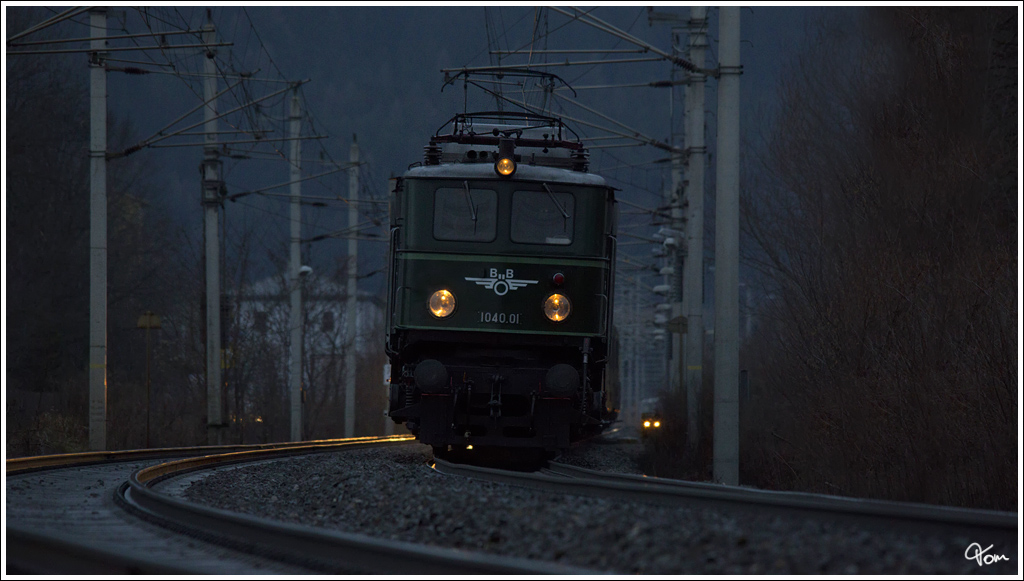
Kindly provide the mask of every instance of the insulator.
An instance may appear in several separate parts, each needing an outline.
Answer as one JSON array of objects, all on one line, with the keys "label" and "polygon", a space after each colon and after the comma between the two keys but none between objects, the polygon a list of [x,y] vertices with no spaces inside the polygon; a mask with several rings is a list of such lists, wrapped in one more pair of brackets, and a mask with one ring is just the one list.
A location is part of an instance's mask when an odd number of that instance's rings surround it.
[{"label": "insulator", "polygon": [[589,167],[589,152],[585,149],[584,149],[574,151],[571,155],[572,167],[572,171],[587,172]]},{"label": "insulator", "polygon": [[441,148],[432,140],[428,145],[424,147],[424,165],[440,165]]}]

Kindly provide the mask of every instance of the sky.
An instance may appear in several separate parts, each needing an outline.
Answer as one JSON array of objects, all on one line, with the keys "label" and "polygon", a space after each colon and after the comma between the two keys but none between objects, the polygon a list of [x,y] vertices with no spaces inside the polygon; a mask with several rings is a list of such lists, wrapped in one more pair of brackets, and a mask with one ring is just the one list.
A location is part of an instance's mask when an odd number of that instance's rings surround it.
[{"label": "sky", "polygon": [[[422,148],[437,129],[457,112],[495,108],[495,99],[471,86],[464,92],[461,81],[444,87],[442,69],[499,63],[488,49],[632,49],[636,46],[552,10],[525,6],[321,6],[305,7],[226,5],[211,8],[219,42],[233,42],[232,47],[218,47],[218,61],[259,78],[306,80],[300,91],[308,117],[302,134],[328,137],[303,142],[303,157],[347,161],[353,134],[359,139],[363,193],[383,198],[388,177],[401,175],[411,163],[422,160]],[[549,68],[578,91],[574,100],[603,114],[604,119],[559,98],[551,110],[613,128],[610,118],[660,141],[681,141],[683,90],[676,90],[674,106],[667,88],[583,89],[592,85],[644,83],[672,78],[671,64],[660,61]],[[741,131],[748,142],[767,129],[781,73],[798,55],[809,25],[825,8],[755,6],[742,9]],[[131,121],[133,139],[142,140],[201,103],[202,81],[187,74],[199,72],[202,60],[183,51],[111,54],[137,63],[119,64],[173,72],[154,63],[175,63],[174,74],[107,75],[110,115]],[[144,149],[138,153],[150,167],[152,212],[181,226],[193,240],[202,241],[198,165],[203,155],[200,147]],[[649,146],[593,149],[591,169],[621,189],[620,198],[649,208],[659,204],[668,175],[665,152]],[[287,242],[288,208],[285,198],[251,195],[225,204],[224,225],[229,246],[248,230],[258,239],[262,254],[283,250]],[[140,10],[122,5],[113,9],[107,25],[112,35],[202,27],[207,10],[202,6],[153,6]],[[674,23],[650,22],[646,5],[599,6],[591,14],[663,50],[670,50]],[[272,155],[265,159],[226,160],[225,170],[228,194],[288,182],[288,164]],[[304,239],[345,229],[348,209],[345,201],[330,201],[324,207],[303,207]],[[318,272],[330,271],[346,251],[346,240],[330,239],[305,244],[303,260]],[[343,172],[303,182],[303,195],[348,199],[348,176]],[[284,132],[287,100],[284,95],[261,102],[260,124]],[[270,82],[250,82],[246,94],[235,90],[220,100],[221,111],[288,85]],[[385,243],[361,241],[360,273],[368,274],[382,267]],[[652,54],[609,53],[549,56],[551,60],[650,58]],[[717,52],[717,8],[709,10],[707,67],[713,67]],[[710,139],[713,144],[716,93],[714,80],[708,82],[706,107]],[[84,16],[61,28],[61,37],[87,36]],[[660,5],[654,10],[687,19],[688,6]],[[363,291],[379,292],[384,277],[370,276],[360,284]],[[569,122],[585,139],[603,132]],[[180,128],[201,119],[197,111],[173,127]],[[504,86],[507,95],[516,99],[525,95],[519,88]],[[526,62],[522,56],[502,56],[502,64]],[[303,167],[307,176],[323,167],[309,162]],[[170,44],[189,42],[179,36],[166,38]],[[263,263],[263,274],[271,274],[270,263]],[[286,193],[287,185],[270,190]]]}]

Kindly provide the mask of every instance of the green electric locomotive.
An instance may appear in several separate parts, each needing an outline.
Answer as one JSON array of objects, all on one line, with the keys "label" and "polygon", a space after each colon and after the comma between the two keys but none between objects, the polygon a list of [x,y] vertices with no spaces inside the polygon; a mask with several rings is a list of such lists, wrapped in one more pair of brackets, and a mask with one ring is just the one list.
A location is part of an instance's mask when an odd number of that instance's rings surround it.
[{"label": "green electric locomotive", "polygon": [[588,154],[579,140],[567,139],[567,129],[558,118],[506,113],[458,114],[440,129],[425,148],[425,159],[392,182],[386,351],[390,359],[389,415],[441,455],[468,449],[525,449],[554,451],[568,447],[572,441],[604,429],[614,418],[615,399],[604,382],[611,330],[616,241],[615,191],[599,176],[588,173]]}]

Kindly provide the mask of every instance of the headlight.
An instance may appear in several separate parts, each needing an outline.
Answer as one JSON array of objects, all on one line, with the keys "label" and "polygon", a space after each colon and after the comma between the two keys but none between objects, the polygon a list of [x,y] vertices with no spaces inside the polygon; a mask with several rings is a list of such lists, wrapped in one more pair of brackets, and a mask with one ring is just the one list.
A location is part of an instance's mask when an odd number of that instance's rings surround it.
[{"label": "headlight", "polygon": [[511,176],[516,170],[516,166],[514,158],[515,142],[513,138],[505,137],[499,138],[499,146],[498,159],[494,165],[495,172],[501,176],[506,177]]},{"label": "headlight", "polygon": [[571,306],[570,302],[565,296],[556,293],[549,296],[545,301],[543,307],[545,316],[550,320],[556,322],[562,321],[568,317],[571,311]]},{"label": "headlight", "polygon": [[650,421],[644,421],[644,427],[650,427],[651,423]]},{"label": "headlight", "polygon": [[431,295],[428,305],[430,311],[436,318],[444,318],[450,315],[455,310],[456,302],[454,295],[447,290],[443,289],[435,292]]},{"label": "headlight", "polygon": [[495,164],[495,171],[502,176],[509,176],[515,171],[516,167],[515,162],[510,158],[505,157],[498,160]]},{"label": "headlight", "polygon": [[656,428],[660,427],[660,423],[659,421],[655,421],[654,423],[654,427]]}]

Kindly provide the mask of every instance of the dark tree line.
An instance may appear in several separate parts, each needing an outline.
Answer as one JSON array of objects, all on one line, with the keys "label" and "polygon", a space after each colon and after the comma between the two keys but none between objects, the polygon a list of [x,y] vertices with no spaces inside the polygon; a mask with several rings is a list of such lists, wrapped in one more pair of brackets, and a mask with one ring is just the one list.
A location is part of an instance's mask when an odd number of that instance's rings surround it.
[{"label": "dark tree line", "polygon": [[[1018,157],[1017,12],[1012,8],[887,8],[866,8],[854,22],[829,15],[816,24],[799,59],[779,84],[779,105],[762,147],[746,157],[741,211],[743,260],[756,272],[761,299],[755,309],[756,331],[741,348],[741,366],[750,370],[749,395],[741,394],[740,481],[761,487],[1011,510],[1017,506],[1018,313],[1017,308]],[[660,475],[706,478],[711,476],[712,345],[706,346],[700,445],[695,455],[685,450],[685,426],[671,426],[648,446],[648,469]],[[666,394],[666,409],[684,409],[678,394]]]},{"label": "dark tree line", "polygon": [[1016,508],[1017,359],[1016,292],[1017,161],[1016,10],[1006,8],[872,8],[852,31],[826,25],[782,88],[783,105],[760,167],[764,177],[746,197],[745,233],[752,242],[749,262],[758,268],[773,299],[764,302],[762,333],[746,351],[760,381],[746,414],[741,467],[746,480],[764,486],[805,489],[848,495],[1008,509]]},{"label": "dark tree line", "polygon": [[[35,55],[12,57],[7,61],[6,243],[8,454],[77,449],[84,446],[89,320],[89,112],[86,56]],[[144,159],[138,157],[108,163],[108,364],[111,389],[108,396],[116,413],[125,399],[114,386],[138,383],[141,371],[138,346],[142,341],[135,322],[144,309],[158,310],[168,295],[158,274],[168,256],[169,227],[149,212],[150,200],[160,192],[145,178],[149,170]],[[108,139],[112,149],[128,139],[132,129],[127,121],[112,113],[108,118]],[[10,10],[8,32],[21,30],[40,20],[39,10]],[[121,425],[110,425],[112,442],[123,442],[130,430]]]},{"label": "dark tree line", "polygon": [[[88,301],[88,248],[88,149],[88,113],[84,103],[69,97],[72,64],[63,59],[46,60],[42,55],[8,59],[7,69],[6,134],[7,139],[6,168],[6,239],[8,243],[6,261],[8,387],[42,388],[48,377],[76,366],[74,352],[87,350],[87,320],[81,326],[73,313],[83,313]],[[17,30],[16,12],[7,25]]]}]

